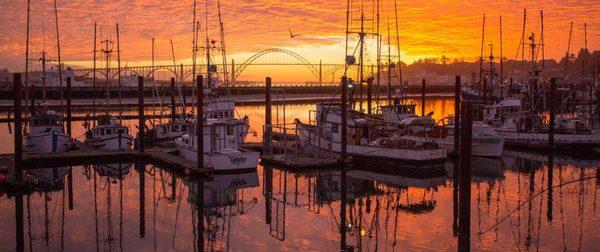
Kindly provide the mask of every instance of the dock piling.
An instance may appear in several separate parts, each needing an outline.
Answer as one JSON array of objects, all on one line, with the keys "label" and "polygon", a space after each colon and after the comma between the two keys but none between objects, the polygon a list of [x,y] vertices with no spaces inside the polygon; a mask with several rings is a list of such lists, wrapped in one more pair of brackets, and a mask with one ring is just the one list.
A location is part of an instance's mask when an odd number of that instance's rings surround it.
[{"label": "dock piling", "polygon": [[198,90],[197,95],[196,109],[197,113],[196,133],[197,137],[197,168],[199,169],[203,168],[204,161],[203,156],[204,151],[203,146],[203,96],[204,92],[203,85],[203,79],[202,75],[198,75],[196,79],[196,89]]},{"label": "dock piling", "polygon": [[470,225],[471,191],[471,170],[472,126],[472,104],[468,101],[465,102],[462,102],[461,119],[461,132],[460,155],[459,194],[459,232],[458,245],[459,251],[470,251]]},{"label": "dock piling", "polygon": [[265,82],[265,125],[263,137],[263,153],[266,154],[273,155],[271,146],[272,142],[272,124],[271,89],[271,83],[272,81],[270,77],[266,77]]},{"label": "dock piling", "polygon": [[454,118],[454,150],[455,158],[453,161],[453,234],[456,235],[458,234],[458,222],[459,210],[458,206],[459,196],[459,173],[460,143],[460,91],[461,79],[459,74],[455,78],[455,86],[454,90],[455,94],[454,101],[454,107],[455,111]]},{"label": "dock piling", "polygon": [[138,126],[139,124],[138,143],[138,148],[139,152],[144,152],[145,148],[144,133],[145,129],[144,108],[144,83],[143,76],[138,76],[138,113],[139,119]]},{"label": "dock piling", "polygon": [[373,77],[372,77],[367,80],[367,114],[371,115],[372,111],[372,91]]},{"label": "dock piling", "polygon": [[424,79],[422,79],[421,94],[421,116],[425,116],[425,102],[426,84],[426,80]]},{"label": "dock piling", "polygon": [[22,151],[22,115],[21,111],[22,107],[21,100],[22,96],[22,92],[21,88],[22,86],[20,73],[15,73],[13,76],[13,83],[14,101],[13,105],[14,109],[14,155],[15,162],[14,173],[14,177],[15,181],[20,182],[22,181],[22,158],[23,160]]}]

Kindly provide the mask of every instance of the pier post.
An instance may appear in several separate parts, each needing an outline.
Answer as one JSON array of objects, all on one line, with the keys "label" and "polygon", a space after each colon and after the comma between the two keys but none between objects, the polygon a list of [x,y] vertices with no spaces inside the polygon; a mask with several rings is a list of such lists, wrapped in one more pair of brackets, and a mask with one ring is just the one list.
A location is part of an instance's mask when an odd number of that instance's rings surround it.
[{"label": "pier post", "polygon": [[66,111],[66,126],[67,134],[71,139],[72,135],[72,112],[71,108],[72,104],[71,105],[72,99],[72,81],[70,76],[66,78],[66,86],[67,90],[66,99],[67,97],[66,106],[67,106]]},{"label": "pier post", "polygon": [[370,77],[367,81],[367,111],[368,115],[371,115],[372,105],[372,89],[373,77]]},{"label": "pier post", "polygon": [[266,154],[272,155],[272,148],[271,144],[272,144],[271,140],[272,134],[272,118],[271,89],[271,85],[272,81],[270,77],[266,77],[265,84],[265,124],[263,138],[263,153]]},{"label": "pier post", "polygon": [[14,111],[14,157],[15,163],[14,172],[14,177],[15,181],[20,182],[22,181],[22,136],[22,115],[21,111],[22,107],[21,101],[22,95],[22,91],[21,74],[16,72],[13,76],[13,87],[14,101],[13,105]]},{"label": "pier post", "polygon": [[171,122],[177,121],[176,120],[176,107],[175,96],[176,92],[175,83],[175,78],[171,78],[170,81],[170,91],[171,109]]},{"label": "pier post", "polygon": [[421,116],[425,116],[425,98],[426,80],[424,79],[422,79],[421,94]]},{"label": "pier post", "polygon": [[459,210],[458,206],[459,196],[459,174],[460,142],[460,100],[461,79],[459,74],[455,78],[455,84],[454,93],[455,91],[454,104],[455,113],[454,118],[454,151],[455,157],[453,161],[453,234],[456,235],[458,234],[458,222]]},{"label": "pier post", "polygon": [[198,235],[197,236],[197,247],[198,251],[205,251],[204,248],[204,192],[203,183],[202,179],[198,179],[196,183],[197,191],[196,202],[197,206],[197,210],[196,214]]},{"label": "pier post", "polygon": [[141,162],[137,162],[136,165],[137,170],[139,177],[139,232],[140,238],[144,238],[145,236],[145,202],[145,166],[146,165]]},{"label": "pier post", "polygon": [[461,119],[461,126],[460,161],[460,172],[459,177],[460,183],[459,187],[460,191],[459,200],[459,227],[458,250],[461,251],[470,251],[470,219],[471,197],[471,170],[472,126],[472,104],[468,101],[462,102]]},{"label": "pier post", "polygon": [[138,113],[139,119],[138,126],[139,124],[138,143],[138,148],[139,152],[144,152],[145,148],[144,133],[145,126],[144,109],[144,91],[143,76],[138,76]]},{"label": "pier post", "polygon": [[555,150],[554,149],[554,142],[555,120],[555,101],[556,87],[556,83],[557,79],[553,77],[550,81],[551,85],[550,96],[549,126],[548,146],[551,151]]},{"label": "pier post", "polygon": [[196,128],[197,142],[197,168],[200,169],[204,167],[204,161],[203,154],[204,152],[203,145],[203,97],[204,91],[202,83],[203,83],[203,79],[202,75],[198,75],[196,79],[196,89],[198,90],[197,95],[196,109],[197,113],[197,124]]},{"label": "pier post", "polygon": [[341,194],[340,217],[340,233],[341,237],[340,242],[340,251],[346,251],[346,172],[347,150],[347,83],[347,77],[343,75],[341,83],[341,131],[341,157],[340,161],[341,167]]}]

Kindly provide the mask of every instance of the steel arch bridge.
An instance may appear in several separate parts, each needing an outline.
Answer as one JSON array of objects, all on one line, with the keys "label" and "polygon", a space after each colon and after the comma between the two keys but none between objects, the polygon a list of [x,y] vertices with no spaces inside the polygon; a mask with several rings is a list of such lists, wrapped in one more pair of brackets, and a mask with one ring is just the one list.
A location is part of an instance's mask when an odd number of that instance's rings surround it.
[{"label": "steel arch bridge", "polygon": [[291,56],[299,61],[301,65],[303,65],[314,75],[316,79],[320,78],[321,74],[320,70],[315,67],[315,65],[311,63],[305,58],[298,54],[290,50],[278,48],[271,48],[259,52],[253,55],[236,68],[234,70],[232,73],[232,80],[236,80],[240,76],[243,71],[255,61],[260,58],[268,54],[281,53]]}]

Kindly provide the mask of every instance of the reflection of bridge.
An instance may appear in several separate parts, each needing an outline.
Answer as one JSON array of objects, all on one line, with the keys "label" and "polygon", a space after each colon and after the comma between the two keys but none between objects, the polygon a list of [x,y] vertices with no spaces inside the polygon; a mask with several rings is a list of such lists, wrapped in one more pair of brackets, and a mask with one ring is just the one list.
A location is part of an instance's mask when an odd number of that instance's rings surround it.
[{"label": "reflection of bridge", "polygon": [[[290,50],[277,48],[271,48],[256,53],[237,66],[233,60],[226,66],[221,63],[215,63],[219,77],[223,82],[235,84],[243,74],[249,67],[274,66],[297,66],[304,67],[314,79],[303,81],[305,83],[325,84],[324,78],[333,81],[339,79],[344,68],[344,64],[334,64],[312,63],[302,56]],[[139,66],[126,66],[121,69],[122,75],[132,75],[143,76],[147,78],[158,75],[157,79],[165,79],[174,78],[179,81],[188,81],[192,79],[193,66],[190,64],[173,64],[171,65]],[[74,69],[75,75],[82,77],[91,77],[94,69],[86,68],[84,69]],[[96,77],[102,79],[106,78],[106,69],[97,68],[96,71]],[[195,72],[199,74],[206,73],[206,64],[197,64]],[[112,67],[109,71],[109,75],[111,79],[116,79],[117,69]],[[228,76],[224,76],[224,67],[229,67]],[[300,82],[300,80],[294,80]],[[374,66],[369,67],[374,68]]]}]

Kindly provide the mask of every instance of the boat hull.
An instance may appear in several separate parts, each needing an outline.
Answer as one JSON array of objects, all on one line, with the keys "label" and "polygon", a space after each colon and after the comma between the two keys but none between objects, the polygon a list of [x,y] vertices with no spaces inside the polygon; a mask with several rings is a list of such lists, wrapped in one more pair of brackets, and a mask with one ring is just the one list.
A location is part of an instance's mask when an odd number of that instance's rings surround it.
[{"label": "boat hull", "polygon": [[[443,163],[447,156],[447,152],[445,149],[421,150],[386,148],[376,146],[362,145],[355,145],[347,144],[347,153],[358,161],[363,160],[367,161],[373,159],[372,160],[398,166],[399,165],[398,161],[402,161],[402,164],[413,165],[432,163],[436,164]],[[302,145],[310,145],[324,151],[330,151],[336,153],[341,153],[341,144],[327,140],[314,134],[308,126],[298,123],[297,126],[300,141]]]},{"label": "boat hull", "polygon": [[[590,134],[555,134],[554,137],[556,150],[573,153],[586,154],[592,153],[590,154],[600,155],[597,151],[600,147],[600,134]],[[497,129],[497,132],[504,137],[506,145],[509,146],[519,148],[525,148],[541,150],[549,149],[548,139],[549,135],[546,133],[526,133]]]},{"label": "boat hull", "polygon": [[85,144],[94,148],[98,148],[108,150],[128,150],[132,148],[133,140],[133,136],[126,134],[119,135],[111,136],[103,138],[85,138]]},{"label": "boat hull", "polygon": [[[259,152],[243,150],[238,151],[234,150],[232,151],[212,153],[210,154],[204,152],[204,167],[211,167],[215,171],[232,171],[252,169],[257,168],[259,156]],[[179,155],[190,161],[197,163],[197,150],[176,140],[177,148],[179,151]]]},{"label": "boat hull", "polygon": [[42,153],[65,152],[68,150],[69,144],[69,136],[61,132],[49,131],[51,132],[46,132],[34,134],[29,134],[25,136],[24,141],[24,148],[26,152],[31,153]]},{"label": "boat hull", "polygon": [[[471,155],[474,156],[496,158],[501,158],[504,148],[504,139],[497,137],[495,138],[472,138],[472,142]],[[442,148],[447,150],[451,153],[457,153],[454,149],[454,143],[453,138],[445,137],[447,138],[441,138],[429,139],[438,144]],[[411,139],[423,141],[426,139],[424,138],[415,138],[412,137],[408,139]]]}]

